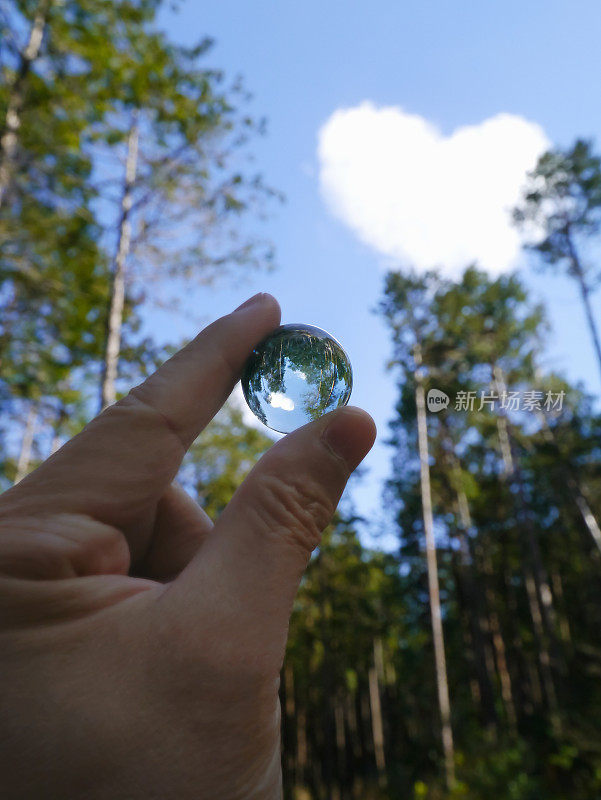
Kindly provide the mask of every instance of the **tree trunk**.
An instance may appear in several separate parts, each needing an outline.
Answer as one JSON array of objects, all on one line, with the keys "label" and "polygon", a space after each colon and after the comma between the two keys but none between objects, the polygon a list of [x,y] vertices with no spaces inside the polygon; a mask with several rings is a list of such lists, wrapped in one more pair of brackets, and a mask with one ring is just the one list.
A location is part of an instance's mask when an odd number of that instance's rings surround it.
[{"label": "tree trunk", "polygon": [[[520,614],[516,588],[513,582],[510,567],[507,548],[503,540],[506,536],[502,536],[503,549],[501,554],[502,558],[501,570],[503,585],[503,601],[501,607],[505,609],[504,622],[506,632],[505,640],[507,644],[508,664],[512,666],[511,674],[513,695],[518,719],[535,712],[531,701],[532,697],[530,675],[530,663],[521,634],[521,630],[519,622]],[[490,574],[492,575],[492,566],[489,561]]]},{"label": "tree trunk", "polygon": [[581,273],[578,273],[578,280],[581,292],[583,302],[590,331],[593,341],[599,368],[601,373],[601,345],[599,340],[599,336],[594,318],[592,312],[590,301],[590,291]]},{"label": "tree trunk", "polygon": [[497,669],[501,686],[501,693],[508,723],[512,731],[516,731],[517,719],[513,695],[512,682],[507,663],[505,644],[498,615],[496,611],[496,604],[491,585],[493,574],[492,565],[488,556],[483,561],[485,580],[485,592],[488,611],[489,629],[491,633]]},{"label": "tree trunk", "polygon": [[[512,475],[514,471],[514,466],[509,437],[507,419],[504,413],[499,413],[496,418],[499,442],[504,466],[504,474],[508,476]],[[506,389],[503,373],[498,365],[493,365],[493,384],[499,397]]]},{"label": "tree trunk", "polygon": [[[501,412],[497,417],[498,422],[499,438],[504,440],[508,449],[508,457],[504,459],[506,470],[505,474],[517,484],[517,497],[519,501],[519,511],[529,549],[538,600],[546,630],[549,636],[553,639],[555,630],[555,615],[549,581],[541,557],[538,541],[532,523],[525,495],[523,477],[519,461],[516,457],[514,441],[511,434],[510,425],[505,413]],[[502,370],[498,365],[493,365],[494,384],[498,394],[507,391]]]},{"label": "tree trunk", "polygon": [[531,699],[534,706],[541,706],[543,702],[542,692],[539,673],[536,666],[536,663],[530,659],[527,659],[527,666],[531,692]]},{"label": "tree trunk", "polygon": [[32,448],[37,418],[37,409],[34,404],[30,404],[27,415],[23,431],[23,434],[14,483],[15,485],[22,480],[27,473],[31,459]]},{"label": "tree trunk", "polygon": [[63,426],[68,415],[65,408],[61,405],[57,411],[53,425],[53,434],[51,442],[49,455],[53,455],[61,446],[61,438]]},{"label": "tree trunk", "polygon": [[569,228],[566,232],[572,271],[578,283],[594,347],[600,372],[601,374],[601,345],[590,302],[590,290],[586,282],[586,277],[572,238]]},{"label": "tree trunk", "polygon": [[131,233],[130,213],[133,199],[133,187],[136,175],[138,156],[138,139],[139,135],[137,119],[134,115],[129,134],[125,178],[123,187],[117,248],[113,269],[110,302],[108,314],[101,392],[101,410],[116,401],[116,383],[121,345],[121,337],[125,296],[125,284],[126,262],[130,251]]},{"label": "tree trunk", "polygon": [[386,782],[385,744],[381,703],[380,683],[379,674],[382,670],[382,662],[381,641],[375,640],[373,645],[374,649],[374,665],[369,671],[370,706],[371,710],[372,733],[376,765],[378,773],[379,784],[382,788]]},{"label": "tree trunk", "polygon": [[51,0],[43,0],[39,4],[31,29],[27,45],[20,55],[20,63],[13,82],[10,88],[5,118],[0,135],[0,209],[3,204],[10,186],[18,142],[18,133],[21,123],[21,114],[25,97],[24,84],[33,62],[38,58],[47,21],[48,12],[51,4]]},{"label": "tree trunk", "polygon": [[415,393],[418,429],[418,445],[419,449],[423,519],[426,546],[428,581],[438,695],[447,787],[451,790],[455,783],[454,749],[443,631],[440,600],[436,550],[433,528],[433,518],[430,481],[427,426],[425,397],[421,369],[421,350],[417,344],[414,351],[415,367]]},{"label": "tree trunk", "polygon": [[307,777],[308,750],[307,741],[306,714],[305,706],[300,704],[297,711],[296,719],[296,786],[305,786]]},{"label": "tree trunk", "polygon": [[290,784],[294,785],[296,778],[296,766],[295,761],[296,749],[294,739],[295,703],[294,677],[291,665],[287,662],[284,663],[281,685],[282,705],[282,734],[283,764],[286,768],[287,776]]},{"label": "tree trunk", "polygon": [[543,625],[543,620],[534,577],[530,569],[526,568],[524,572],[528,599],[530,608],[538,654],[543,688],[552,725],[556,732],[560,732],[559,709],[556,690],[552,672],[550,656]]},{"label": "tree trunk", "polygon": [[[482,725],[491,732],[496,732],[498,722],[496,710],[493,686],[494,677],[494,666],[486,651],[485,633],[483,629],[480,604],[475,588],[470,565],[466,566],[464,556],[460,555],[458,559],[455,555],[453,559],[459,606],[464,610],[464,625],[467,621],[467,633],[468,652],[471,648],[471,659],[477,683],[477,707]],[[461,544],[462,551],[466,545]]]},{"label": "tree trunk", "polygon": [[361,736],[362,740],[362,750],[368,757],[375,756],[373,745],[373,736],[368,735],[371,729],[371,713],[369,695],[370,688],[368,684],[367,691],[359,691],[357,695]]},{"label": "tree trunk", "polygon": [[542,411],[538,416],[541,421],[544,436],[547,442],[553,446],[558,456],[557,464],[563,480],[568,488],[571,497],[578,509],[583,521],[600,553],[601,551],[601,529],[589,505],[583,490],[581,486],[570,470],[566,469],[563,459],[564,457],[554,432],[548,424]]},{"label": "tree trunk", "polygon": [[460,600],[463,599],[473,647],[474,662],[479,688],[479,702],[483,724],[490,729],[496,729],[498,722],[493,687],[495,679],[494,663],[490,651],[487,626],[484,617],[484,600],[480,584],[475,576],[475,564],[470,537],[473,525],[459,460],[457,457],[451,435],[444,419],[440,420],[452,486],[455,493],[459,520],[457,531],[460,548],[459,549],[460,563],[456,565],[456,577]]},{"label": "tree trunk", "polygon": [[50,446],[50,450],[49,455],[52,455],[60,449],[61,444],[60,433],[55,430],[53,434]]},{"label": "tree trunk", "polygon": [[343,796],[345,796],[348,783],[347,754],[344,707],[342,699],[339,692],[334,700],[334,712],[337,755],[337,779]]},{"label": "tree trunk", "polygon": [[358,726],[356,706],[357,701],[354,693],[345,695],[345,711],[349,730],[353,770],[356,764],[361,761],[362,753],[361,740]]},{"label": "tree trunk", "polygon": [[600,552],[601,552],[601,530],[593,513],[580,487],[572,476],[566,481],[570,492],[586,526]]},{"label": "tree trunk", "polygon": [[319,597],[318,601],[320,638],[323,645],[323,655],[319,671],[319,688],[321,695],[318,714],[315,721],[319,727],[316,731],[320,766],[320,781],[323,787],[323,794],[328,797],[333,797],[337,790],[337,760],[334,706],[335,685],[333,664],[331,619],[332,615],[332,604],[330,598],[331,589],[324,571],[325,567],[323,553],[317,562],[317,577],[319,589]]},{"label": "tree trunk", "polygon": [[558,615],[559,623],[559,629],[560,635],[564,643],[571,644],[571,634],[569,622],[565,609],[565,605],[563,589],[563,584],[559,572],[555,571],[552,574],[551,579],[554,593],[561,611]]},{"label": "tree trunk", "polygon": [[375,667],[371,667],[369,671],[369,678],[370,700],[373,742],[375,757],[380,783],[382,783],[385,772],[384,738],[379,688],[377,674]]},{"label": "tree trunk", "polygon": [[[539,547],[526,502],[522,473],[516,457],[508,420],[502,410],[497,419],[502,451],[504,440],[508,449],[508,458],[504,453],[505,476],[517,482],[518,518],[525,535],[524,542],[528,547],[528,553],[525,557],[523,570],[528,601],[538,653],[543,685],[552,726],[558,733],[561,727],[557,694],[554,682],[548,643],[549,637],[558,661],[558,651],[555,639],[555,621],[551,590],[542,561]],[[492,365],[493,382],[499,395],[506,390],[503,372],[498,364]],[[532,568],[526,563],[529,559]]]}]

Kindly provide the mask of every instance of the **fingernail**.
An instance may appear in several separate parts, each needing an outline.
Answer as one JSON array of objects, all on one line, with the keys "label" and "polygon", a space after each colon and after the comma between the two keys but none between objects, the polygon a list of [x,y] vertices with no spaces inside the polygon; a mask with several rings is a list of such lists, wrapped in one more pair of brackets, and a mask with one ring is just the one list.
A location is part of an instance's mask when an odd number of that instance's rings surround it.
[{"label": "fingernail", "polygon": [[322,438],[328,447],[339,457],[345,460],[351,471],[355,469],[372,447],[376,434],[375,424],[369,415],[359,409],[349,408],[337,414],[322,434]]},{"label": "fingernail", "polygon": [[264,294],[260,292],[248,299],[234,310],[234,313],[241,310],[246,308],[260,301]]}]

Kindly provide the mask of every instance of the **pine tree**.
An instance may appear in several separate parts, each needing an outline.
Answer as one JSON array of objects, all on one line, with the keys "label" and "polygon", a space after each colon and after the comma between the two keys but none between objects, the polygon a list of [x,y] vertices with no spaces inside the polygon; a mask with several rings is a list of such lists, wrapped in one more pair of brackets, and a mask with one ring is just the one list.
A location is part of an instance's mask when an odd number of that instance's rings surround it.
[{"label": "pine tree", "polygon": [[563,268],[578,284],[598,364],[601,372],[601,344],[591,305],[591,295],[599,281],[599,269],[594,259],[589,256],[590,246],[601,229],[601,159],[595,153],[591,142],[578,139],[571,148],[552,150],[541,156],[535,169],[530,175],[521,204],[513,211],[515,223],[525,230],[531,240],[529,246],[546,266]]}]

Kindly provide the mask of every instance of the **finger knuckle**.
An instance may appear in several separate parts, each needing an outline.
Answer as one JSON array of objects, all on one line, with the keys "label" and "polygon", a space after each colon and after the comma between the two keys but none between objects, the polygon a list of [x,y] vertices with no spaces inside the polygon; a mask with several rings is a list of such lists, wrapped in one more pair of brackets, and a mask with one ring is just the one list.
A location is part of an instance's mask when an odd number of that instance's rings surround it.
[{"label": "finger knuckle", "polygon": [[72,514],[56,514],[31,517],[22,516],[0,524],[0,568],[3,572],[24,577],[43,579],[55,579],[102,573],[125,573],[129,565],[129,550],[122,533],[113,527],[99,523],[84,515]]}]

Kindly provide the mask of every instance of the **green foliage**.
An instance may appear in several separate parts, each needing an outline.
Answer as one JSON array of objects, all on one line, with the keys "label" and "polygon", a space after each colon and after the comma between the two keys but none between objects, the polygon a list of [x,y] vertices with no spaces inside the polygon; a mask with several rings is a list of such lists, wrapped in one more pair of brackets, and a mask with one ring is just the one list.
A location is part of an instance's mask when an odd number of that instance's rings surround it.
[{"label": "green foliage", "polygon": [[262,133],[265,126],[242,111],[249,97],[239,80],[227,85],[222,72],[204,64],[210,53],[212,41],[203,37],[194,48],[178,46],[150,22],[122,21],[125,58],[121,64],[121,50],[116,51],[117,66],[104,84],[105,114],[88,128],[84,149],[92,162],[102,164],[102,179],[93,181],[97,201],[92,207],[103,210],[106,221],[106,240],[115,249],[123,208],[124,170],[129,132],[136,128],[139,141],[128,216],[133,232],[128,258],[130,280],[164,303],[174,285],[179,289],[191,280],[206,284],[223,277],[231,268],[272,266],[274,253],[269,242],[246,232],[243,223],[245,212],[263,210],[267,200],[282,196],[264,183],[260,174],[251,174],[246,146],[251,138]]},{"label": "green foliage", "polygon": [[180,479],[198,499],[201,505],[211,518],[216,519],[227,504],[238,487],[261,455],[273,444],[273,440],[255,428],[244,424],[241,410],[231,404],[226,404],[198,438],[187,455],[181,470]]},{"label": "green foliage", "polygon": [[[448,409],[428,416],[432,495],[438,541],[439,572],[456,747],[458,784],[450,795],[433,765],[421,767],[412,785],[415,797],[584,798],[597,796],[598,737],[590,733],[598,712],[596,649],[590,651],[599,623],[599,555],[575,498],[578,492],[586,492],[590,514],[600,519],[597,487],[599,455],[596,429],[599,421],[587,397],[557,376],[543,374],[539,366],[544,318],[541,309],[532,305],[519,281],[513,276],[492,279],[470,267],[455,285],[432,273],[425,276],[390,274],[381,309],[392,329],[393,363],[399,378],[399,401],[392,424],[392,443],[395,449],[394,474],[387,488],[388,503],[395,509],[405,574],[414,596],[427,603],[413,389],[418,344],[425,386],[443,389],[452,397]],[[495,391],[495,367],[500,369],[508,390],[547,389],[565,392],[563,410],[550,413],[501,412],[484,409],[458,410],[453,402],[458,391]],[[511,725],[507,698],[502,695],[498,643],[501,636],[518,724]],[[531,579],[550,604],[538,628],[534,625],[527,584]],[[515,472],[508,475],[499,443],[501,417],[507,426]],[[423,614],[413,617],[429,643],[427,620]],[[546,673],[540,663],[543,650],[551,662]],[[423,749],[433,744],[420,733]],[[462,493],[469,517],[461,508]],[[552,687],[558,696],[546,695]]]},{"label": "green foliage", "polygon": [[[104,359],[108,312],[113,291],[115,257],[124,216],[124,157],[131,125],[137,126],[140,141],[135,179],[128,198],[132,236],[125,254],[127,273],[119,355],[120,390],[136,382],[159,357],[160,351],[149,337],[141,338],[141,319],[149,299],[168,307],[195,281],[208,283],[236,268],[272,265],[271,244],[245,234],[244,214],[251,209],[262,210],[264,201],[279,194],[265,185],[258,174],[249,174],[246,146],[252,136],[262,134],[263,124],[242,111],[248,97],[239,80],[228,84],[220,71],[204,65],[212,43],[207,37],[188,49],[175,44],[155,23],[160,0],[65,0],[61,2],[11,0],[1,14],[2,44],[0,58],[0,404],[13,421],[5,446],[14,451],[20,440],[19,425],[35,402],[38,425],[36,440],[49,440],[36,450],[45,454],[58,424],[63,437],[88,416]],[[9,480],[17,457],[14,453],[6,458]]]},{"label": "green foliage", "polygon": [[520,205],[513,212],[515,223],[527,233],[530,249],[537,253],[543,265],[562,268],[576,281],[579,288],[595,350],[598,366],[601,371],[601,341],[590,300],[590,294],[596,287],[600,278],[597,239],[601,226],[601,158],[593,152],[593,143],[578,139],[570,149],[549,151],[540,158],[536,168],[531,174]]},{"label": "green foliage", "polygon": [[[522,204],[513,211],[515,223],[534,239],[529,246],[540,255],[544,263],[551,265],[564,264],[571,274],[575,274],[574,259],[576,244],[599,233],[601,222],[601,159],[594,153],[592,141],[577,140],[573,146],[565,150],[552,150],[542,155],[535,169],[529,176],[529,182],[524,194]],[[590,264],[591,271],[598,273],[594,265]]]}]

